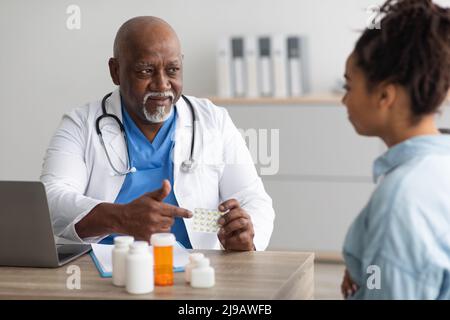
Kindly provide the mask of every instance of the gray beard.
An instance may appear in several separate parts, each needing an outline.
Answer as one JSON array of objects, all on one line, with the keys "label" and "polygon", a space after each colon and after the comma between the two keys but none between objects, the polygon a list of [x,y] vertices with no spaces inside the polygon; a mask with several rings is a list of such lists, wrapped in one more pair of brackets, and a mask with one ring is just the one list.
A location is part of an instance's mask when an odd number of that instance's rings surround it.
[{"label": "gray beard", "polygon": [[149,113],[144,105],[142,109],[145,117],[148,122],[153,123],[160,123],[164,122],[171,116],[173,112],[174,106],[172,105],[169,112],[167,114],[165,111],[165,107],[163,106],[158,106],[156,112],[155,112],[151,114]]}]

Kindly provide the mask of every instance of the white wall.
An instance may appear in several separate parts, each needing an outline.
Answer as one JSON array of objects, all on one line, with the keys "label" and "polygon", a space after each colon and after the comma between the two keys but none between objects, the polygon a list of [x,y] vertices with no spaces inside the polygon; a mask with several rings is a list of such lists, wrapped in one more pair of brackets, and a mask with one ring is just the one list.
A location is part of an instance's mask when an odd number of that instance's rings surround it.
[{"label": "white wall", "polygon": [[[42,157],[49,140],[64,112],[94,99],[100,99],[112,86],[107,67],[107,61],[111,54],[113,40],[118,27],[128,18],[138,15],[154,15],[164,18],[175,28],[182,42],[185,59],[185,93],[203,96],[216,94],[215,52],[217,37],[228,34],[293,32],[306,34],[310,39],[310,67],[312,75],[312,89],[317,92],[329,91],[342,74],[345,58],[350,52],[361,29],[365,26],[369,16],[365,9],[374,4],[381,4],[379,0],[168,0],[161,1],[151,0],[44,0],[36,1],[14,0],[0,0],[0,90],[1,94],[0,119],[0,179],[38,179]],[[71,4],[77,4],[81,10],[81,30],[68,30],[66,26],[66,9]],[[438,3],[450,5],[450,0],[442,0]]]},{"label": "white wall", "polygon": [[[369,6],[382,3],[377,0],[161,0],[130,0],[126,1],[110,0],[44,0],[36,1],[14,0],[0,0],[0,151],[0,180],[38,180],[41,168],[42,158],[50,138],[57,126],[63,113],[94,99],[99,99],[113,88],[107,66],[108,59],[111,55],[114,36],[119,26],[129,18],[139,15],[156,15],[168,21],[177,32],[181,40],[185,57],[185,93],[201,96],[212,96],[216,94],[216,73],[215,58],[217,37],[229,34],[300,33],[309,36],[312,89],[316,92],[325,92],[331,90],[342,76],[345,60],[361,30],[366,26],[369,14],[366,10]],[[81,30],[68,30],[66,26],[66,9],[71,4],[77,4],[81,10]],[[317,184],[317,194],[323,190],[331,195],[335,194],[336,185],[321,186]],[[291,248],[292,244],[281,242],[274,238],[277,247]],[[299,208],[305,212],[309,210],[325,211],[320,207],[306,207]],[[276,197],[279,188],[274,184],[269,187]],[[315,246],[326,250],[327,244],[319,241]],[[321,229],[323,219],[317,216],[317,228]],[[281,227],[290,221],[285,219],[278,222]],[[322,163],[312,158],[304,163]],[[306,121],[316,121],[319,127],[321,119],[312,118]],[[442,0],[438,3],[450,5],[450,0]],[[309,241],[313,244],[315,236],[312,231]],[[342,210],[350,209],[342,202]],[[354,149],[356,156],[362,150]],[[342,234],[334,234],[338,240]]]},{"label": "white wall", "polygon": [[[0,179],[38,179],[42,158],[49,140],[64,112],[93,99],[100,99],[112,86],[107,67],[107,61],[111,54],[113,40],[118,27],[128,18],[138,15],[154,15],[164,18],[175,28],[182,42],[185,59],[185,93],[207,96],[216,94],[215,54],[217,37],[227,34],[292,32],[307,34],[310,39],[310,53],[313,91],[323,92],[330,89],[341,75],[345,58],[351,49],[358,34],[355,30],[364,27],[368,15],[364,9],[375,1],[364,0],[277,0],[229,0],[223,1],[201,0],[127,1],[93,0],[49,1],[1,0],[0,5],[0,71],[1,103],[0,116]],[[77,4],[81,10],[81,30],[68,30],[66,26],[66,8],[71,4]]]}]

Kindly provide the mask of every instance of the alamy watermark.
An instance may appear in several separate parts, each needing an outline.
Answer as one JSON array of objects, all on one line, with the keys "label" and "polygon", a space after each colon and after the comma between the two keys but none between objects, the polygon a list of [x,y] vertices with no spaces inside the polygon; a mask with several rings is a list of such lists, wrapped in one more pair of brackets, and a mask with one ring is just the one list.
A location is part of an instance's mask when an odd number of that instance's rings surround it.
[{"label": "alamy watermark", "polygon": [[250,129],[238,129],[242,136],[246,142],[254,163],[259,165],[261,175],[274,175],[278,174],[280,161],[279,156],[279,129],[259,129],[257,130],[252,128]]},{"label": "alamy watermark", "polygon": [[366,270],[366,273],[369,274],[369,275],[366,282],[367,289],[372,290],[377,290],[381,289],[381,270],[379,266],[375,265],[369,265]]},{"label": "alamy watermark", "polygon": [[372,30],[375,29],[381,29],[381,17],[380,15],[381,7],[377,5],[370,5],[366,10],[366,11],[369,15],[368,19],[366,24],[368,29]]},{"label": "alamy watermark", "polygon": [[66,12],[68,15],[66,22],[66,26],[68,30],[77,30],[81,29],[81,10],[79,6],[74,4],[72,4],[67,7]]},{"label": "alamy watermark", "polygon": [[[259,169],[261,175],[276,175],[280,167],[280,129],[249,128],[245,129],[230,130],[224,134],[223,129],[217,128],[207,128],[196,124],[194,125],[195,131],[193,158],[197,165],[204,166],[209,166],[218,168],[226,166],[247,166],[252,163]],[[185,146],[183,154],[189,154],[192,141],[192,127],[181,127],[173,137],[175,143]],[[237,139],[235,135],[240,135],[244,141]],[[180,155],[180,157],[187,157],[184,155]]]},{"label": "alamy watermark", "polygon": [[69,265],[66,270],[66,272],[69,276],[67,277],[66,284],[66,288],[70,290],[81,290],[81,270],[79,266],[75,265]]}]

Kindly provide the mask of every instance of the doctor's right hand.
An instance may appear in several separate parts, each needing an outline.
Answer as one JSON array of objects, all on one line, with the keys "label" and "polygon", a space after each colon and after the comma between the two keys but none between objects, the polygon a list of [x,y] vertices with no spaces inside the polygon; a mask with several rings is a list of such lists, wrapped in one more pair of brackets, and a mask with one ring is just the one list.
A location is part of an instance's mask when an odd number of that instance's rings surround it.
[{"label": "doctor's right hand", "polygon": [[150,241],[150,236],[154,233],[169,232],[174,222],[175,217],[192,218],[192,212],[163,202],[164,198],[168,196],[171,190],[171,186],[169,180],[164,180],[161,188],[145,194],[131,202],[123,206],[123,211],[119,220],[123,233],[134,236],[136,240],[141,240]]}]

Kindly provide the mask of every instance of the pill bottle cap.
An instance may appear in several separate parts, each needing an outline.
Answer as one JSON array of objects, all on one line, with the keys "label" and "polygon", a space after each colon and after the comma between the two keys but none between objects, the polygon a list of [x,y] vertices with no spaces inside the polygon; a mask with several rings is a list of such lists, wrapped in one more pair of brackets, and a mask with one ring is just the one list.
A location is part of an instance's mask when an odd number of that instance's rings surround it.
[{"label": "pill bottle cap", "polygon": [[137,241],[130,245],[130,249],[131,253],[138,253],[145,252],[149,252],[148,249],[148,243],[145,241]]},{"label": "pill bottle cap", "polygon": [[134,241],[134,237],[130,236],[116,236],[114,239],[114,245],[117,247],[127,247],[133,243]]},{"label": "pill bottle cap", "polygon": [[195,262],[199,260],[204,258],[204,254],[202,253],[191,253],[189,256],[190,263],[191,262]]},{"label": "pill bottle cap", "polygon": [[196,261],[197,267],[208,267],[210,265],[210,261],[209,258],[203,257],[205,258],[199,259],[200,260]]},{"label": "pill bottle cap", "polygon": [[153,246],[161,247],[172,246],[175,244],[175,236],[171,233],[156,233],[152,235],[150,241]]}]

